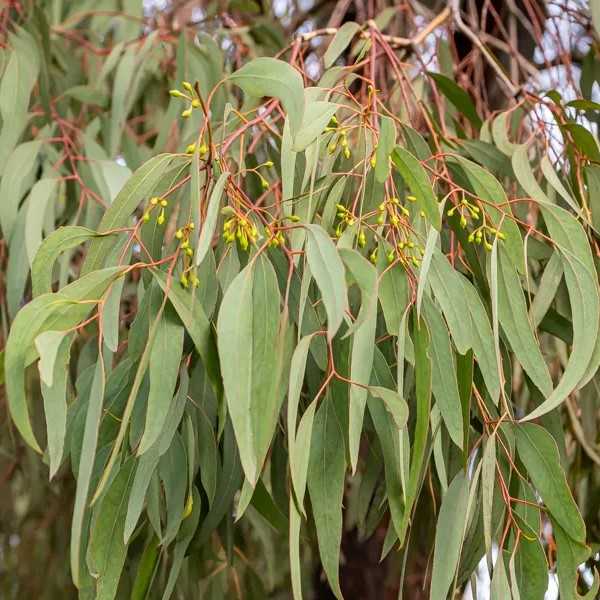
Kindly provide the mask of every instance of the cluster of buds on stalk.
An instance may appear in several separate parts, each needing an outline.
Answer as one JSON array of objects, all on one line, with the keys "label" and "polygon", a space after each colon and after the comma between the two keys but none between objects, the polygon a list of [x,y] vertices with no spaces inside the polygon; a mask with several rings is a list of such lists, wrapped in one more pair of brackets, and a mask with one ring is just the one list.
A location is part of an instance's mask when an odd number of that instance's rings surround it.
[{"label": "cluster of buds on stalk", "polygon": [[460,215],[460,224],[461,228],[466,228],[468,222],[467,217],[468,217],[473,221],[478,221],[480,218],[480,208],[463,197],[459,205],[452,207],[447,211],[447,215],[451,217],[458,211]]},{"label": "cluster of buds on stalk", "polygon": [[231,244],[237,239],[242,250],[246,251],[248,248],[250,243],[255,244],[258,237],[258,231],[255,225],[248,219],[242,216],[234,215],[225,221],[223,227],[223,238],[227,244]]},{"label": "cluster of buds on stalk", "polygon": [[346,130],[340,126],[336,117],[332,115],[330,122],[324,132],[333,133],[332,138],[328,146],[328,153],[333,155],[336,151],[339,145],[342,149],[342,153],[347,160],[351,157],[351,153],[347,137]]},{"label": "cluster of buds on stalk", "polygon": [[175,232],[175,238],[179,241],[179,245],[181,252],[183,267],[180,277],[180,283],[184,288],[188,288],[190,284],[194,287],[198,287],[199,283],[199,280],[196,274],[192,272],[193,266],[192,258],[194,254],[194,250],[190,243],[190,236],[195,227],[194,222],[190,222]]},{"label": "cluster of buds on stalk", "polygon": [[340,238],[344,230],[348,226],[352,226],[355,222],[355,218],[351,211],[349,211],[343,204],[336,204],[337,212],[337,216],[340,220],[336,228],[335,233],[336,238]]},{"label": "cluster of buds on stalk", "polygon": [[[201,158],[205,158],[208,153],[209,148],[203,141],[198,148],[198,153]],[[186,148],[186,154],[195,154],[197,147],[197,143],[191,143]]]},{"label": "cluster of buds on stalk", "polygon": [[168,205],[167,199],[158,197],[151,198],[147,207],[142,217],[142,221],[145,223],[149,222],[151,217],[151,213],[156,209],[160,209],[157,216],[156,221],[158,225],[164,225],[166,218],[165,209]]},{"label": "cluster of buds on stalk", "polygon": [[[487,251],[491,251],[493,246],[492,241],[494,237],[502,241],[506,239],[506,235],[494,227],[490,226],[485,223],[485,213],[483,216],[483,222],[470,232],[467,239],[469,243],[482,244]],[[465,229],[470,221],[474,224],[480,221],[482,214],[480,208],[463,197],[459,205],[454,206],[447,211],[447,215],[451,217],[456,213],[460,214],[460,218],[459,223],[461,228]]]},{"label": "cluster of buds on stalk", "polygon": [[[285,238],[282,231],[278,228],[282,225],[280,221],[275,221],[270,225],[265,225],[265,232],[268,238],[268,245],[272,248],[282,246],[285,244]],[[283,221],[287,220],[293,223],[296,223],[300,221],[300,217],[297,215],[290,215],[281,220]]]},{"label": "cluster of buds on stalk", "polygon": [[184,118],[188,118],[192,115],[193,109],[201,108],[202,104],[198,94],[191,83],[187,81],[183,81],[182,86],[185,92],[177,89],[173,89],[168,92],[173,98],[180,98],[189,101],[189,106],[180,114]]},{"label": "cluster of buds on stalk", "polygon": [[[393,228],[397,228],[401,222],[401,215],[404,217],[408,217],[410,213],[408,209],[400,203],[399,199],[395,197],[391,197],[388,201],[384,200],[378,207],[378,216],[377,223],[382,226],[388,219],[390,224]],[[413,196],[407,196],[407,200],[413,202],[417,199]]]}]

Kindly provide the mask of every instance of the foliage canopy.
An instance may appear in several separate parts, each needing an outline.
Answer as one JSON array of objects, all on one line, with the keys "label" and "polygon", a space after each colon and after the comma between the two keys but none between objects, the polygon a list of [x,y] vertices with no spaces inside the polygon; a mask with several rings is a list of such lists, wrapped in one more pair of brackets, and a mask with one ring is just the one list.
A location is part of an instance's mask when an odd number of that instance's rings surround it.
[{"label": "foliage canopy", "polygon": [[[311,588],[311,564],[319,560],[333,595],[341,599],[340,551],[344,530],[355,529],[363,540],[375,535],[381,555],[396,561],[396,580],[423,539],[430,556],[430,599],[440,600],[463,588],[482,556],[500,548],[491,586],[500,597],[543,598],[549,567],[556,567],[562,598],[593,597],[599,586],[578,581],[577,569],[599,539],[597,431],[600,303],[597,254],[600,231],[600,150],[591,129],[600,109],[591,94],[599,75],[595,34],[584,62],[580,98],[567,103],[556,90],[540,96],[516,77],[477,44],[471,50],[507,97],[504,109],[493,111],[474,83],[464,89],[465,64],[453,68],[454,45],[443,33],[466,27],[455,2],[405,37],[396,36],[402,11],[389,7],[372,20],[297,35],[288,46],[277,47],[275,25],[237,29],[230,15],[210,34],[197,28],[140,27],[140,15],[43,3],[10,9],[0,84],[0,225],[5,256],[3,326],[8,333],[3,355],[6,396],[12,422],[29,449],[39,453],[66,499],[73,479],[67,570],[82,598],[170,598],[177,589],[183,594],[300,597]],[[308,58],[324,67],[318,78],[309,78]],[[425,43],[436,72],[423,61]],[[559,143],[543,121],[552,119]]]}]

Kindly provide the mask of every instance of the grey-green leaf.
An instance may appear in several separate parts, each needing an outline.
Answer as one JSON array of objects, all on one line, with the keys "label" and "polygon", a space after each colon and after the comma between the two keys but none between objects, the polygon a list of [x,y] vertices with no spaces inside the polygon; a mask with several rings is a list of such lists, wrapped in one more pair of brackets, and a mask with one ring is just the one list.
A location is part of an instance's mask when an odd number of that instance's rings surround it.
[{"label": "grey-green leaf", "polygon": [[431,582],[430,600],[445,600],[455,575],[462,547],[465,525],[468,514],[469,481],[464,472],[460,471],[450,484],[442,502],[437,522]]},{"label": "grey-green leaf", "polygon": [[230,75],[229,79],[244,90],[249,96],[258,97],[270,96],[278,98],[288,114],[293,136],[299,131],[304,110],[304,88],[302,78],[299,72],[288,63],[274,58],[266,57],[260,57],[252,60]]},{"label": "grey-green leaf", "polygon": [[347,306],[347,299],[344,266],[336,248],[326,232],[319,225],[307,225],[306,256],[313,276],[321,292],[328,319],[328,338],[332,339],[341,325]]},{"label": "grey-green leaf", "polygon": [[258,478],[276,426],[281,399],[279,387],[280,378],[279,347],[280,298],[276,275],[270,262],[264,255],[260,255],[232,280],[222,301],[217,324],[217,339],[226,399],[234,429],[246,478],[254,486]]},{"label": "grey-green leaf", "polygon": [[342,532],[342,503],[346,465],[343,432],[331,400],[325,398],[316,414],[313,427],[310,455],[308,484],[317,534],[319,550],[322,564],[333,592],[338,600],[342,598],[339,582],[339,561]]},{"label": "grey-green leaf", "polygon": [[400,146],[396,146],[391,155],[393,163],[410,189],[420,207],[425,213],[427,218],[436,230],[440,230],[441,226],[441,216],[439,210],[438,202],[434,194],[432,186],[427,173],[419,161],[409,152]]}]

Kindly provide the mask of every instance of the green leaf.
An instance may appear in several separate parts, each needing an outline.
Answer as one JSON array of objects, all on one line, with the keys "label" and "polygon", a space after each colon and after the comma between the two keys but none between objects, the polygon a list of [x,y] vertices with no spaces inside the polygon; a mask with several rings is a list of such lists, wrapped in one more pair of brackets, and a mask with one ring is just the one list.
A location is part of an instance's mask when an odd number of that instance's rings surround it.
[{"label": "green leaf", "polygon": [[0,196],[4,199],[0,206],[0,224],[5,239],[10,240],[15,226],[20,202],[33,175],[34,170],[37,164],[37,158],[41,147],[42,141],[30,141],[19,145],[8,158],[0,184]]},{"label": "green leaf", "polygon": [[177,380],[179,365],[183,351],[184,329],[169,311],[163,311],[154,340],[149,361],[150,388],[148,398],[144,431],[137,452],[138,457],[148,450],[159,436],[162,430],[167,417]]},{"label": "green leaf", "polygon": [[53,331],[43,333],[36,338],[35,343],[40,356],[39,369],[46,422],[48,453],[50,466],[49,473],[49,479],[53,478],[61,464],[63,455],[67,426],[67,384],[69,372],[70,351],[73,340],[73,335]]},{"label": "green leaf", "polygon": [[342,503],[346,467],[343,432],[331,401],[324,398],[315,416],[310,452],[308,484],[316,530],[321,561],[334,595],[340,600],[342,596],[339,583],[339,561],[342,532]]},{"label": "green leaf", "polygon": [[5,348],[6,390],[11,417],[24,439],[34,450],[41,452],[30,424],[25,387],[25,368],[37,357],[32,343],[41,332],[52,330],[67,330],[78,324],[90,313],[94,306],[89,300],[98,300],[113,280],[123,272],[122,266],[97,271],[79,279],[55,294],[44,294],[34,299],[21,310],[13,322]]},{"label": "green leaf", "polygon": [[430,269],[429,281],[435,297],[443,312],[455,344],[460,354],[465,354],[472,346],[472,326],[470,314],[462,309],[464,298],[463,282],[460,275],[440,252],[434,252],[432,258]]},{"label": "green leaf", "polygon": [[196,266],[201,264],[210,248],[218,219],[219,212],[219,208],[224,189],[227,183],[229,176],[229,172],[224,172],[219,177],[212,190],[208,205],[204,222],[201,228],[196,255]]},{"label": "green leaf", "polygon": [[388,266],[380,276],[379,287],[379,299],[389,335],[398,335],[400,325],[403,315],[407,309],[409,298],[409,284],[406,270],[399,264],[393,264],[392,266]]},{"label": "green leaf", "polygon": [[559,582],[560,598],[568,600],[578,600],[583,597],[586,600],[591,600],[596,599],[600,583],[597,572],[593,568],[594,576],[594,582],[591,588],[584,596],[580,596],[578,589],[578,570],[579,566],[586,562],[591,554],[590,548],[583,543],[572,539],[556,521],[552,519],[553,534],[556,542],[557,554],[556,566]]},{"label": "green leaf", "polygon": [[492,543],[494,486],[496,475],[496,436],[494,432],[485,441],[482,460],[482,480],[481,484],[482,490],[482,509],[485,549],[486,553],[492,552]]},{"label": "green leaf", "polygon": [[301,514],[305,516],[303,501],[304,497],[308,464],[307,458],[309,454],[310,440],[312,433],[312,419],[316,410],[313,401],[301,419],[307,418],[303,429],[304,437],[308,437],[308,445],[298,438],[300,433],[297,429],[298,406],[305,375],[307,357],[313,336],[304,336],[297,345],[291,358],[289,381],[288,385],[287,416],[288,449],[291,478],[294,492]]},{"label": "green leaf", "polygon": [[406,499],[402,523],[398,532],[401,543],[403,542],[408,524],[411,517],[413,506],[417,498],[420,486],[421,474],[424,464],[429,428],[431,409],[431,388],[432,384],[431,361],[430,355],[431,351],[431,338],[424,319],[419,320],[413,312],[413,336],[415,359],[415,376],[416,416],[413,440],[411,451],[411,460],[406,492]]},{"label": "green leaf", "polygon": [[498,557],[495,564],[491,584],[491,600],[512,600],[512,596],[510,586],[506,572],[505,563],[502,550],[499,550]]},{"label": "green leaf", "polygon": [[131,600],[144,600],[147,596],[152,583],[159,557],[159,544],[156,535],[153,535],[148,541],[141,556],[136,576],[131,593]]},{"label": "green leaf", "polygon": [[399,430],[405,427],[408,419],[408,407],[405,401],[397,391],[378,386],[370,386],[368,390],[371,395],[382,400],[386,409],[390,414],[396,426]]},{"label": "green leaf", "polygon": [[463,288],[463,300],[469,312],[472,324],[472,349],[489,393],[495,402],[500,394],[500,381],[493,338],[493,333],[487,313],[479,295],[471,283],[465,278],[459,275]]},{"label": "green leaf", "polygon": [[435,547],[431,579],[430,600],[445,600],[454,579],[460,556],[468,513],[469,481],[464,472],[460,471],[450,484],[442,502],[437,522],[435,538]]},{"label": "green leaf", "polygon": [[321,292],[328,319],[328,338],[331,340],[339,329],[347,309],[347,299],[344,266],[336,248],[326,232],[319,225],[307,225],[306,255],[311,272]]},{"label": "green leaf", "polygon": [[580,224],[565,210],[549,203],[548,199],[537,183],[531,169],[525,146],[521,146],[513,155],[513,167],[516,177],[526,193],[539,203],[547,227],[556,249],[560,252],[571,307],[573,330],[573,347],[568,363],[558,384],[544,402],[533,410],[525,419],[531,420],[549,412],[562,403],[567,396],[581,383],[585,381],[587,374],[597,371],[599,357],[594,352],[596,344],[600,317],[600,298],[598,288],[598,278],[586,233]]},{"label": "green leaf", "polygon": [[253,97],[275,97],[280,100],[289,117],[293,137],[300,131],[304,109],[304,88],[301,74],[286,62],[268,57],[260,57],[252,60],[230,75],[229,79],[244,90],[246,94]]},{"label": "green leaf", "polygon": [[516,438],[517,450],[531,480],[538,491],[550,514],[573,540],[580,543],[585,543],[585,525],[576,505],[566,480],[555,441],[545,429],[537,425],[529,423],[523,423],[514,427]]},{"label": "green leaf", "polygon": [[180,572],[183,565],[187,550],[197,530],[201,511],[201,497],[196,487],[194,485],[192,500],[192,513],[183,520],[183,524],[177,536],[175,546],[173,552],[172,564],[168,579],[163,593],[162,600],[169,600],[171,597]]},{"label": "green leaf", "polygon": [[357,23],[349,21],[344,23],[336,32],[324,55],[324,64],[326,69],[329,69],[333,64],[346,49],[356,34],[360,30],[360,26]]},{"label": "green leaf", "polygon": [[130,458],[119,470],[94,512],[91,528],[88,552],[88,562],[91,574],[96,578],[96,600],[112,600],[116,598],[119,581],[124,566],[127,553],[127,547],[123,541],[123,532],[128,493],[131,483],[131,477],[134,460]]},{"label": "green leaf", "polygon": [[[85,515],[88,510],[88,499],[98,441],[98,435],[102,413],[105,384],[105,374],[103,358],[101,354],[97,360],[87,408],[79,466],[77,477],[77,483],[71,530],[70,560],[73,582],[78,588],[81,577],[82,541]],[[112,527],[112,522],[110,527],[105,528],[110,531]]]},{"label": "green leaf", "polygon": [[600,150],[597,141],[589,130],[577,123],[566,123],[561,126],[561,129],[568,131],[571,135],[576,146],[584,156],[596,162],[600,162]]},{"label": "green leaf", "polygon": [[[142,201],[148,200],[155,187],[161,182],[172,163],[179,165],[189,164],[189,158],[170,154],[161,154],[152,158],[137,169],[121,190],[111,205],[106,211],[98,227],[99,233],[107,233],[114,229],[127,226],[133,212]],[[82,269],[82,275],[102,267],[115,242],[107,237],[96,239],[91,244]]]},{"label": "green leaf", "polygon": [[281,400],[279,386],[280,380],[279,343],[280,298],[276,275],[271,263],[263,255],[259,255],[233,280],[224,296],[219,313],[217,327],[217,339],[226,398],[234,429],[246,478],[254,486],[258,478],[276,426]]},{"label": "green leaf", "polygon": [[510,345],[517,358],[533,382],[545,396],[549,396],[553,389],[552,380],[539,346],[532,330],[532,326],[528,318],[527,309],[519,277],[514,266],[501,246],[498,255],[498,318]]},{"label": "green leaf", "polygon": [[37,181],[31,190],[29,196],[25,228],[25,243],[30,266],[32,264],[36,253],[42,242],[42,231],[44,227],[44,222],[48,209],[49,204],[51,205],[58,184],[58,180],[53,178],[44,178]]},{"label": "green leaf", "polygon": [[201,358],[215,392],[219,394],[221,390],[221,385],[216,347],[212,327],[197,296],[188,292],[168,279],[167,274],[154,268],[151,273],[158,283],[163,292],[167,293],[170,302],[177,313]]},{"label": "green leaf", "polygon": [[302,126],[294,138],[293,149],[294,152],[300,152],[304,150],[322,134],[325,129],[338,108],[338,105],[330,102],[318,100],[309,101],[307,99],[303,115]]},{"label": "green leaf", "polygon": [[529,540],[524,535],[520,536],[518,545],[515,552],[515,570],[516,582],[521,598],[543,599],[548,586],[548,566],[544,551],[538,539]]},{"label": "green leaf", "polygon": [[394,121],[390,117],[382,116],[381,119],[379,137],[375,154],[376,158],[375,171],[375,177],[378,182],[384,183],[390,174],[390,155],[395,147],[396,139],[396,129]]},{"label": "green leaf", "polygon": [[441,230],[441,219],[438,202],[434,194],[432,186],[426,171],[418,160],[409,152],[400,146],[396,146],[392,153],[391,157],[394,164],[400,173],[415,197],[419,206],[425,213],[427,218],[435,229]]},{"label": "green leaf", "polygon": [[431,344],[430,348],[432,375],[432,390],[445,425],[452,440],[462,450],[464,433],[463,434],[462,411],[454,357],[447,328],[438,309],[427,297],[424,303],[424,315],[431,337]]},{"label": "green leaf", "polygon": [[504,188],[494,176],[483,168],[469,160],[458,156],[454,156],[448,161],[450,166],[457,164],[466,178],[466,182],[476,196],[486,203],[485,210],[486,215],[494,227],[505,234],[506,239],[502,242],[513,263],[519,272],[523,272],[525,262],[522,238],[519,228],[513,218]]},{"label": "green leaf", "polygon": [[[368,398],[368,407],[379,441],[384,461],[386,492],[394,529],[398,537],[402,536],[403,526],[404,504],[406,500],[406,476],[408,457],[404,452],[406,448],[408,435],[406,429],[400,430],[395,426],[403,420],[401,404],[403,402],[399,392],[400,404],[396,398],[393,402],[394,408],[393,413],[384,400],[370,394]],[[389,390],[395,383],[385,357],[380,350],[376,347],[370,390],[376,388],[382,395],[381,389]],[[386,391],[386,397],[391,401],[389,394]],[[393,416],[394,411],[397,415],[395,421]]]},{"label": "green leaf", "polygon": [[438,88],[455,107],[461,113],[469,120],[476,129],[481,128],[482,122],[470,97],[466,91],[453,81],[440,73],[428,72],[428,75],[435,81]]},{"label": "green leaf", "polygon": [[103,235],[85,227],[75,226],[63,226],[54,231],[43,241],[36,254],[31,267],[32,291],[33,296],[36,297],[43,293],[51,292],[53,270],[54,264],[61,253],[76,247],[89,240]]},{"label": "green leaf", "polygon": [[350,375],[351,382],[349,394],[349,447],[351,467],[353,474],[357,468],[364,414],[367,398],[367,387],[371,377],[377,320],[377,273],[375,267],[356,251],[344,249],[340,253],[348,272],[358,284],[361,292],[361,307],[358,315],[352,327],[353,334],[352,341]]}]

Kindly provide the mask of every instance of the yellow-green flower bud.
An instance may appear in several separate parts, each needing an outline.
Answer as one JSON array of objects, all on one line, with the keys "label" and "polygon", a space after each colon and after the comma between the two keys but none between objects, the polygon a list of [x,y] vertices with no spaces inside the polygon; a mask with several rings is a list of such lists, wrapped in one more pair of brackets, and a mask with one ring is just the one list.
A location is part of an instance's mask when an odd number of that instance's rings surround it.
[{"label": "yellow-green flower bud", "polygon": [[188,154],[192,154],[195,152],[196,148],[196,144],[194,143],[190,144],[186,147],[186,153]]},{"label": "yellow-green flower bud", "polygon": [[348,147],[345,147],[343,152],[346,159],[349,159],[351,157],[351,153]]},{"label": "yellow-green flower bud", "polygon": [[193,91],[193,87],[191,83],[187,81],[183,81],[182,84],[183,88],[189,92],[192,93]]},{"label": "yellow-green flower bud", "polygon": [[191,116],[192,112],[191,108],[185,110],[181,113],[181,117],[184,118],[188,118]]},{"label": "yellow-green flower bud", "polygon": [[201,107],[201,103],[199,99],[196,98],[192,100],[191,105],[194,108],[199,108]]},{"label": "yellow-green flower bud", "polygon": [[170,95],[175,98],[182,98],[186,96],[179,90],[175,89],[171,89],[169,92]]},{"label": "yellow-green flower bud", "polygon": [[376,156],[377,155],[373,154],[370,160],[370,164],[372,168],[375,168],[376,166]]}]

